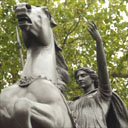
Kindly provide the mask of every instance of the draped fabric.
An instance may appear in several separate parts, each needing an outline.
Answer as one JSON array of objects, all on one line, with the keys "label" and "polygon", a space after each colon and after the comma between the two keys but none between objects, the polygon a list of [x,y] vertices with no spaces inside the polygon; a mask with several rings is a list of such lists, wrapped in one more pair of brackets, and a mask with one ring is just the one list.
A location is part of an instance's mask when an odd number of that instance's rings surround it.
[{"label": "draped fabric", "polygon": [[107,122],[108,128],[128,128],[128,111],[125,105],[122,100],[117,94],[113,92],[112,95],[112,99],[111,104],[107,117]]},{"label": "draped fabric", "polygon": [[70,107],[73,112],[73,116],[75,116],[78,124],[80,128],[107,128],[106,119],[105,120],[106,114],[104,113],[107,113],[110,103],[111,99],[111,92],[110,90],[106,91],[102,89],[96,89],[98,90],[94,90],[74,101],[70,104]]},{"label": "draped fabric", "polygon": [[[79,128],[128,128],[128,112],[124,104],[117,94],[113,93],[112,92],[112,95],[110,91],[105,91],[102,89],[98,90],[94,90],[82,97],[79,97],[73,101],[68,104],[73,112],[73,115],[76,119],[79,126]],[[106,113],[106,110],[108,114],[104,114]]]}]

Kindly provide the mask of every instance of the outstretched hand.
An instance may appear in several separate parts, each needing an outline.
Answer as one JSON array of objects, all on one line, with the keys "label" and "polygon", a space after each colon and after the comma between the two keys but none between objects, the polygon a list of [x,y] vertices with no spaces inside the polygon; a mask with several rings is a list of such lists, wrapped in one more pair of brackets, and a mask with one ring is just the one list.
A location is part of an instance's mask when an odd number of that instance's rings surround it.
[{"label": "outstretched hand", "polygon": [[91,22],[89,22],[89,24],[87,28],[87,29],[93,38],[94,40],[99,41],[101,40],[101,37],[96,25],[93,21]]}]

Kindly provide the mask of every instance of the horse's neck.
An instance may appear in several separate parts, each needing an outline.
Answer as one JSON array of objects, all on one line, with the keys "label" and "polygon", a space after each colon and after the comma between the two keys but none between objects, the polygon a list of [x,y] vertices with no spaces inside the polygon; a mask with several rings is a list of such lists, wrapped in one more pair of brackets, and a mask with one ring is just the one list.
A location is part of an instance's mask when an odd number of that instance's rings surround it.
[{"label": "horse's neck", "polygon": [[48,46],[34,46],[32,47],[27,50],[27,58],[26,62],[22,75],[22,77],[27,76],[29,76],[36,77],[40,75],[44,76],[51,80],[55,83],[57,82],[56,67],[56,60],[54,46],[54,42],[51,42],[53,43]]}]

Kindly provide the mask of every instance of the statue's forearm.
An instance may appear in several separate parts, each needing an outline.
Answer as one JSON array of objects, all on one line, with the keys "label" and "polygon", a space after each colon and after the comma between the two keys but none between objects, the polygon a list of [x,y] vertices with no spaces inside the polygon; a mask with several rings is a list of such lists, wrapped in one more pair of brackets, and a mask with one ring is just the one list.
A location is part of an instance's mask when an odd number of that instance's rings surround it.
[{"label": "statue's forearm", "polygon": [[109,76],[107,70],[107,65],[105,52],[103,47],[103,43],[99,32],[95,23],[94,22],[90,22],[92,23],[89,23],[87,30],[88,30],[94,40],[96,40],[96,45],[97,57],[98,73],[99,80],[100,86],[101,87],[104,89],[109,89],[111,88],[109,80]]},{"label": "statue's forearm", "polygon": [[105,52],[103,47],[103,43],[101,39],[100,40],[96,40],[96,42],[97,48],[96,46],[97,54],[97,60],[98,70],[98,74],[99,78],[100,86],[105,89],[110,89],[111,87],[110,88],[109,76],[107,70],[107,65]]}]

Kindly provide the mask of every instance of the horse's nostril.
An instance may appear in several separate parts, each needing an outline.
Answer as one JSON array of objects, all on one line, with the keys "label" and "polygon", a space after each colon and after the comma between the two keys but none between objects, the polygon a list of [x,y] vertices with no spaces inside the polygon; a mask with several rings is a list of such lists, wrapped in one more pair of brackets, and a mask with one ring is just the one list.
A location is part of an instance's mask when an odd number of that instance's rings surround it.
[{"label": "horse's nostril", "polygon": [[31,5],[30,4],[26,4],[26,8],[29,9],[31,9]]}]

